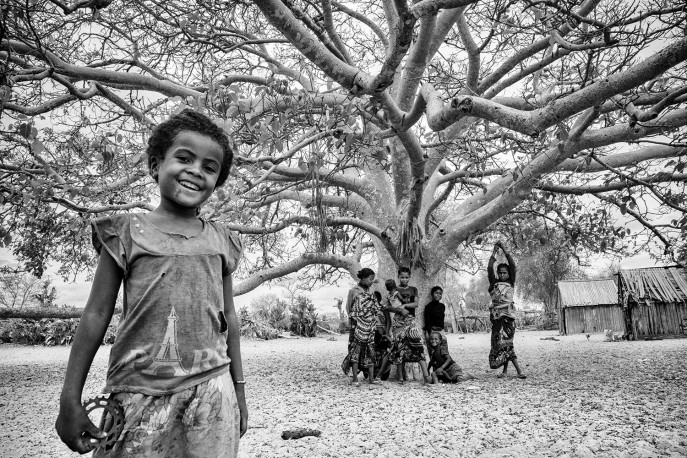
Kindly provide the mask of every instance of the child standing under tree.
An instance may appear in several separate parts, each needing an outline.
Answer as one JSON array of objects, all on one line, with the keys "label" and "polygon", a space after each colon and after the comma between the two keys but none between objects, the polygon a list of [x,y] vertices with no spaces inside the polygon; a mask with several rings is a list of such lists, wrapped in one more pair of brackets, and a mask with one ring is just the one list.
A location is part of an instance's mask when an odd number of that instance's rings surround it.
[{"label": "child standing under tree", "polygon": [[391,363],[397,366],[398,381],[403,384],[406,380],[404,362],[418,362],[424,378],[424,382],[429,383],[431,379],[427,369],[422,342],[422,335],[415,322],[414,311],[417,306],[417,288],[407,286],[411,271],[407,268],[400,268],[399,273],[399,282],[406,285],[404,289],[407,294],[410,290],[410,296],[406,295],[405,300],[401,293],[401,288],[397,287],[393,278],[384,282],[388,292],[388,310],[394,314],[392,327],[393,339],[392,345],[382,362],[381,371],[385,371]]},{"label": "child standing under tree", "polygon": [[94,356],[101,343],[113,312],[120,283],[124,283],[124,303],[116,341],[111,348],[105,391],[122,405],[125,419],[124,430],[111,450],[95,449],[95,457],[141,456],[176,457],[186,456],[237,457],[239,437],[246,433],[248,416],[245,398],[238,321],[233,301],[231,274],[237,267],[242,248],[238,235],[219,225],[197,217],[198,209],[227,178],[234,153],[224,132],[204,115],[186,109],[159,125],[149,138],[147,152],[149,169],[160,190],[160,205],[148,214],[124,214],[98,219],[92,223],[94,244],[100,256],[90,295],[79,324],[67,368],[56,426],[59,437],[74,451],[87,454],[104,434],[91,423],[81,404],[82,389]]},{"label": "child standing under tree", "polygon": [[[513,341],[515,330],[515,309],[513,300],[516,268],[513,258],[503,247],[501,242],[496,242],[488,264],[489,291],[492,301],[490,309],[490,320],[492,324],[491,341],[491,348],[489,356],[490,368],[495,369],[503,366],[503,371],[497,377],[502,378],[506,376],[508,364],[511,361],[517,372],[519,378],[526,378],[520,367],[514,350]],[[497,276],[495,276],[493,268],[499,248],[502,250],[508,262],[499,264],[497,268]]]},{"label": "child standing under tree", "polygon": [[433,286],[430,292],[431,300],[427,305],[426,303],[423,314],[424,322],[425,339],[429,347],[429,339],[431,331],[438,331],[442,336],[442,345],[448,349],[446,339],[441,332],[444,328],[445,314],[446,306],[441,301],[443,294],[443,289],[439,286]]},{"label": "child standing under tree", "polygon": [[[380,304],[370,288],[375,278],[375,272],[368,268],[363,268],[358,272],[359,284],[352,291],[356,290],[353,295],[349,295],[352,299],[349,315],[355,324],[352,341],[347,357],[352,369],[352,376],[351,385],[359,387],[358,374],[360,366],[365,366],[368,380],[370,384],[375,383],[374,368],[376,364],[376,354],[374,344],[375,331],[377,326],[377,315],[380,309]],[[343,362],[345,368],[346,360]]]}]

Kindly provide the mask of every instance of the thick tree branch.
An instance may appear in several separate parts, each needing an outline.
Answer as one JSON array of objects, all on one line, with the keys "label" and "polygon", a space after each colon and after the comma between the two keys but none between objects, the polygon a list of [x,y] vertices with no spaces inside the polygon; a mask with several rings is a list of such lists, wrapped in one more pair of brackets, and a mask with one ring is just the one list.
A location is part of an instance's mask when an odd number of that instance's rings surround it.
[{"label": "thick tree branch", "polygon": [[500,125],[527,135],[535,136],[545,129],[557,124],[561,119],[565,119],[616,95],[627,91],[662,74],[667,70],[687,59],[687,37],[675,42],[639,63],[622,72],[617,73],[581,89],[572,94],[556,100],[542,108],[528,112],[507,107],[482,98],[465,96],[454,97],[446,107],[432,87],[426,84],[422,89],[422,94],[427,101],[427,116],[429,126],[436,131],[440,131],[465,117],[471,116],[495,122]]},{"label": "thick tree branch", "polygon": [[480,51],[472,36],[463,10],[460,15],[457,21],[458,31],[462,42],[466,50],[468,57],[468,66],[465,83],[465,92],[472,94],[476,94],[480,68]]},{"label": "thick tree branch", "polygon": [[[676,157],[687,153],[687,149],[680,147],[676,147],[660,145],[654,145],[631,151],[602,156],[604,162],[611,167],[623,167],[635,165],[643,161]],[[593,173],[605,170],[600,164],[592,162],[583,157],[576,159],[567,159],[560,164],[555,171],[563,171],[583,173]]]},{"label": "thick tree branch", "polygon": [[327,253],[306,253],[301,256],[276,267],[265,269],[251,276],[235,285],[234,290],[234,295],[238,296],[248,293],[267,281],[282,277],[299,270],[310,265],[322,264],[345,269],[353,276],[355,276],[355,267],[359,264],[352,259],[339,255]]},{"label": "thick tree branch", "polygon": [[[574,195],[597,194],[607,192],[627,189],[643,185],[642,183],[629,181],[621,182],[603,184],[571,185],[560,185],[548,183],[540,184],[534,187],[537,189],[554,193]],[[687,174],[658,173],[653,175],[645,177],[641,181],[651,184],[657,183],[676,182],[674,183],[687,181]]]},{"label": "thick tree branch", "polygon": [[161,80],[145,75],[92,68],[74,65],[65,62],[54,54],[47,50],[39,51],[19,41],[1,40],[0,45],[0,50],[11,52],[43,59],[55,69],[55,73],[76,80],[92,80],[108,85],[128,86],[136,89],[153,91],[170,96],[184,96],[201,97],[202,93],[170,82],[166,80]]}]

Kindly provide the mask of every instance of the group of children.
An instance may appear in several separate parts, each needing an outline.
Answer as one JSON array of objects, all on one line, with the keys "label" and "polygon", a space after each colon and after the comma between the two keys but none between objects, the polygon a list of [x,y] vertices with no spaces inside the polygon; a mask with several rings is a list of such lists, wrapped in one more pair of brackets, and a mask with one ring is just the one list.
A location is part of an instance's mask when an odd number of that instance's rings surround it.
[{"label": "group of children", "polygon": [[[388,380],[392,364],[397,368],[398,381],[403,384],[406,379],[405,363],[419,363],[425,383],[453,383],[475,378],[465,373],[449,354],[446,339],[441,332],[444,328],[445,306],[441,301],[444,289],[436,285],[431,291],[432,300],[425,306],[423,333],[417,328],[416,313],[419,303],[418,289],[409,285],[410,269],[403,267],[398,272],[399,286],[393,278],[385,281],[386,297],[371,289],[375,281],[375,273],[367,267],[358,272],[359,283],[350,290],[346,306],[349,317],[350,330],[348,352],[342,364],[343,373],[352,372],[351,384],[359,387],[358,373],[362,372],[369,384],[378,384],[377,378]],[[428,361],[425,357],[425,349],[422,342],[423,334],[427,343]]]}]

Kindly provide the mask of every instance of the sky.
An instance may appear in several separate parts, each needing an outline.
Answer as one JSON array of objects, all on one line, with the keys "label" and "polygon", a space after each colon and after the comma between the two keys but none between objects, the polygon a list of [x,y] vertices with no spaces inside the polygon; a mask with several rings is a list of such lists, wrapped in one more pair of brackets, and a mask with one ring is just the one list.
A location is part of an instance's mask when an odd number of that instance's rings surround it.
[{"label": "sky", "polygon": [[[47,269],[47,273],[52,279],[57,291],[57,303],[81,307],[85,306],[91,287],[91,282],[86,280],[84,274],[74,282],[65,282],[55,273],[56,269],[52,266]],[[305,294],[314,302],[317,311],[321,314],[337,314],[335,297],[346,298],[348,290],[353,285],[353,281],[343,282],[338,286],[326,286]],[[250,305],[251,300],[267,294],[274,294],[287,293],[284,289],[270,285],[264,285],[246,294],[235,297],[235,305],[239,308]],[[656,262],[646,253],[622,260],[620,264],[621,268],[638,268],[656,266]],[[0,265],[16,265],[16,261],[9,250],[0,247]],[[597,261],[599,267],[609,262],[603,258]]]}]

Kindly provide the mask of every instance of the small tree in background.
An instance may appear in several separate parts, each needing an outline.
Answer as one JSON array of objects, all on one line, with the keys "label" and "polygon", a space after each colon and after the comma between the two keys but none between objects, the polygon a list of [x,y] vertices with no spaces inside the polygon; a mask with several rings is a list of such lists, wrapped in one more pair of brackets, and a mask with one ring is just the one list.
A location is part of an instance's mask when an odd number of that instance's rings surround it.
[{"label": "small tree in background", "polygon": [[52,280],[48,278],[43,280],[27,272],[21,271],[16,271],[6,266],[0,267],[0,307],[12,309],[20,309],[33,306],[48,307],[54,306],[57,295],[56,289],[52,285]]},{"label": "small tree in background", "polygon": [[300,295],[296,299],[295,303],[290,307],[291,315],[291,332],[299,336],[310,337],[314,337],[317,332],[317,314],[315,310],[314,303],[307,297]]},{"label": "small tree in background", "polygon": [[41,284],[40,291],[33,296],[38,303],[41,308],[52,308],[57,305],[55,301],[57,296],[57,291],[55,287],[51,283],[51,279],[46,279]]},{"label": "small tree in background", "polygon": [[289,317],[289,305],[286,301],[281,299],[275,294],[266,294],[252,300],[250,303],[251,312],[254,319],[275,329],[282,331],[288,329],[290,324]]}]

